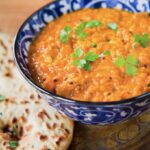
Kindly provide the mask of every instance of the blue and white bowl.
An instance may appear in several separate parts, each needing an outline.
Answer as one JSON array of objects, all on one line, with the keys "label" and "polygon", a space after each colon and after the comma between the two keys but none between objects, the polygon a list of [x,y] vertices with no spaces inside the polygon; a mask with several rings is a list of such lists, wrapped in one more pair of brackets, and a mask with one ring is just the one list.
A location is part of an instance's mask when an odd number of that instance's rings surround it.
[{"label": "blue and white bowl", "polygon": [[106,103],[99,102],[95,103],[91,102],[81,102],[61,97],[45,90],[36,84],[33,80],[28,69],[27,60],[27,55],[29,46],[37,34],[41,31],[43,27],[45,27],[47,23],[54,20],[64,14],[84,8],[106,8],[104,7],[122,9],[127,11],[136,12],[150,12],[150,0],[58,0],[48,4],[37,11],[25,21],[19,30],[17,34],[14,46],[14,52],[17,65],[20,71],[23,76],[32,86],[36,88],[39,92],[48,102],[52,106],[62,113],[63,113],[73,120],[75,120],[87,124],[106,125],[124,121],[133,117],[137,116],[146,110],[150,108],[150,92],[137,97],[131,98],[132,99],[121,100],[117,102],[104,102]]}]

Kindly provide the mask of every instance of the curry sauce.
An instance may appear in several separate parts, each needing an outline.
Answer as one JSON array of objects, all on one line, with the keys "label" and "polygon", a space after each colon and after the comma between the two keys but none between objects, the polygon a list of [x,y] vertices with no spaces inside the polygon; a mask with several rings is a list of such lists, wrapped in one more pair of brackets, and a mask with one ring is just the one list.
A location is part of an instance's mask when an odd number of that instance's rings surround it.
[{"label": "curry sauce", "polygon": [[82,101],[101,102],[106,102],[117,101],[137,96],[149,91],[150,91],[150,17],[145,13],[138,14],[114,9],[82,9],[82,10],[65,15],[54,21],[49,23],[35,39],[30,47],[28,57],[28,63],[30,71],[36,83],[37,83],[48,91],[63,97]]}]

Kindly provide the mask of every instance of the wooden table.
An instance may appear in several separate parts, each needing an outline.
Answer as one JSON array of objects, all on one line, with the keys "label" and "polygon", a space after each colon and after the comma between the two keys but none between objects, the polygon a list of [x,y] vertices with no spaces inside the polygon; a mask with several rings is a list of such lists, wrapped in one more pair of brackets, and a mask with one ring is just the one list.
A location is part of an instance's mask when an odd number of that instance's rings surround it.
[{"label": "wooden table", "polygon": [[14,36],[17,30],[24,20],[33,12],[42,6],[51,1],[52,0],[0,0],[0,31],[10,34],[12,36]]}]

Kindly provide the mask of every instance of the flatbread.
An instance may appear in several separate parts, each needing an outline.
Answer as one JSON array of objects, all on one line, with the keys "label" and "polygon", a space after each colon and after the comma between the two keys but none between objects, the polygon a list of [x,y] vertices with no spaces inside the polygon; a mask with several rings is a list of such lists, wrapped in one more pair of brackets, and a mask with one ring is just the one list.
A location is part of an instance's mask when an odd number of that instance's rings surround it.
[{"label": "flatbread", "polygon": [[0,94],[6,95],[4,96],[7,98],[15,98],[16,100],[25,99],[30,99],[35,100],[39,98],[39,96],[35,90],[27,83],[26,82],[20,74],[14,62],[13,56],[12,45],[12,40],[6,34],[2,33],[0,33]]},{"label": "flatbread", "polygon": [[[71,142],[73,133],[73,122],[66,117],[60,114],[45,101],[41,99],[41,98],[33,88],[29,85],[24,80],[19,74],[12,57],[11,45],[12,41],[4,34],[0,32],[0,95],[3,95],[5,97],[3,101],[0,101],[0,150],[10,150],[10,141],[17,141],[15,150],[66,150],[69,146]],[[15,130],[15,135],[13,134]]]},{"label": "flatbread", "polygon": [[7,127],[7,131],[4,137],[4,134],[1,129],[1,131],[0,136],[2,140],[0,143],[0,149],[2,150],[9,149],[9,141],[13,141],[13,137],[9,136],[12,131],[13,133],[14,127],[16,131],[17,129],[18,148],[17,146],[16,150],[49,150],[47,149],[54,150],[66,150],[68,147],[71,141],[73,129],[73,123],[65,117],[60,114],[53,108],[49,107],[47,103],[43,101],[36,101],[38,102],[25,100],[23,101],[17,101],[13,99],[5,99],[4,101],[0,103],[0,114],[1,112],[0,121],[1,123],[0,128],[3,129]]}]

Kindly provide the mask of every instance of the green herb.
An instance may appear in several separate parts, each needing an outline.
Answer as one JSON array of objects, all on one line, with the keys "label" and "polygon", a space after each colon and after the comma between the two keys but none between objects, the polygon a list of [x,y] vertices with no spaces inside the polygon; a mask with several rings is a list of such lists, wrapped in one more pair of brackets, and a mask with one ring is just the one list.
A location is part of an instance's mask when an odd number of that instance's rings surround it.
[{"label": "green herb", "polygon": [[100,21],[96,20],[91,20],[93,21],[89,21],[86,25],[86,28],[91,28],[101,26],[102,24]]},{"label": "green herb", "polygon": [[119,67],[123,67],[125,64],[125,60],[123,56],[121,55],[120,54],[115,62],[115,65]]},{"label": "green herb", "polygon": [[86,26],[87,22],[82,22],[76,29],[75,31],[76,35],[77,35],[83,39],[83,40],[87,37],[87,33],[85,32],[84,31],[84,30]]},{"label": "green herb", "polygon": [[126,59],[121,55],[120,54],[115,62],[115,65],[119,67],[123,67],[125,64],[125,71],[128,76],[135,76],[136,75],[138,71],[138,67],[137,67],[139,63],[139,62],[134,56],[130,54],[131,55],[128,55]]},{"label": "green herb", "polygon": [[138,68],[136,66],[126,63],[126,69],[125,67],[126,71],[126,74],[129,76],[135,76],[137,74],[138,70]]},{"label": "green herb", "polygon": [[0,101],[3,101],[5,98],[3,95],[0,95]]},{"label": "green herb", "polygon": [[88,71],[91,70],[90,62],[88,61],[87,60],[85,66],[84,64],[84,69]]},{"label": "green herb", "polygon": [[99,55],[99,58],[101,58],[105,56],[106,55],[111,55],[111,52],[109,50],[105,50],[104,52]]},{"label": "green herb", "polygon": [[132,65],[136,65],[135,66],[139,64],[139,61],[133,56],[135,55],[131,55],[131,54],[127,56],[126,62]]},{"label": "green herb", "polygon": [[88,71],[92,69],[91,68],[90,63],[96,61],[97,59],[102,57],[103,56],[112,54],[109,52],[111,51],[106,50],[101,54],[100,55],[95,53],[93,53],[95,52],[91,50],[86,53],[82,59],[81,57],[83,54],[83,50],[79,48],[80,49],[76,49],[74,53],[70,55],[75,58],[77,59],[73,60],[73,65],[79,67],[79,68],[83,68]]},{"label": "green herb", "polygon": [[130,56],[129,54],[126,60],[126,74],[129,76],[133,76],[131,75],[135,76],[137,74],[138,70],[137,66],[139,63],[139,62],[134,56],[130,54]]},{"label": "green herb", "polygon": [[73,65],[79,67],[79,68],[83,68],[86,63],[86,60],[82,59],[80,60],[75,60],[73,61]]},{"label": "green herb", "polygon": [[81,32],[78,36],[83,40],[86,38],[88,34],[85,32]]},{"label": "green herb", "polygon": [[10,148],[14,149],[15,148],[17,147],[18,142],[16,141],[10,141],[9,144]]},{"label": "green herb", "polygon": [[150,38],[148,34],[144,33],[142,36],[138,34],[135,34],[134,37],[134,41],[135,43],[139,43],[143,48],[146,48],[150,42]]},{"label": "green herb", "polygon": [[95,48],[96,46],[97,48],[97,44],[95,43],[91,43],[91,45],[90,46]]},{"label": "green herb", "polygon": [[107,23],[109,24],[107,25],[109,29],[111,29],[115,31],[119,30],[118,29],[118,25],[116,23],[110,22],[111,23]]},{"label": "green herb", "polygon": [[80,23],[80,24],[76,29],[76,33],[77,35],[81,33],[79,32],[83,32],[84,28],[85,29],[87,22],[84,22]]},{"label": "green herb", "polygon": [[83,50],[79,48],[78,49],[77,48],[73,54],[72,53],[72,57],[73,57],[77,58],[82,56],[83,54]]},{"label": "green herb", "polygon": [[106,50],[102,53],[105,55],[111,55],[111,52],[108,50]]},{"label": "green herb", "polygon": [[60,41],[63,43],[67,43],[69,39],[69,34],[71,31],[71,27],[70,26],[66,26],[62,31],[61,29],[60,36]]},{"label": "green herb", "polygon": [[149,87],[150,87],[150,83],[146,86]]},{"label": "green herb", "polygon": [[101,26],[102,24],[100,21],[96,20],[92,20],[88,22],[84,22],[80,23],[80,25],[76,28],[75,32],[77,36],[78,36],[84,40],[87,36],[88,34],[83,30],[86,28],[91,28]]},{"label": "green herb", "polygon": [[99,55],[93,52],[94,51],[91,51],[87,52],[87,53],[84,58],[86,60],[92,62],[96,60],[98,57],[99,59]]},{"label": "green herb", "polygon": [[99,58],[99,55],[94,53],[95,52],[91,51],[87,52],[83,58],[80,57],[83,55],[83,50],[81,49],[76,49],[74,53],[73,52],[72,56],[77,59],[73,60],[73,65],[79,67],[79,68],[83,68],[88,71],[89,70],[91,69],[90,62],[92,62]]}]

